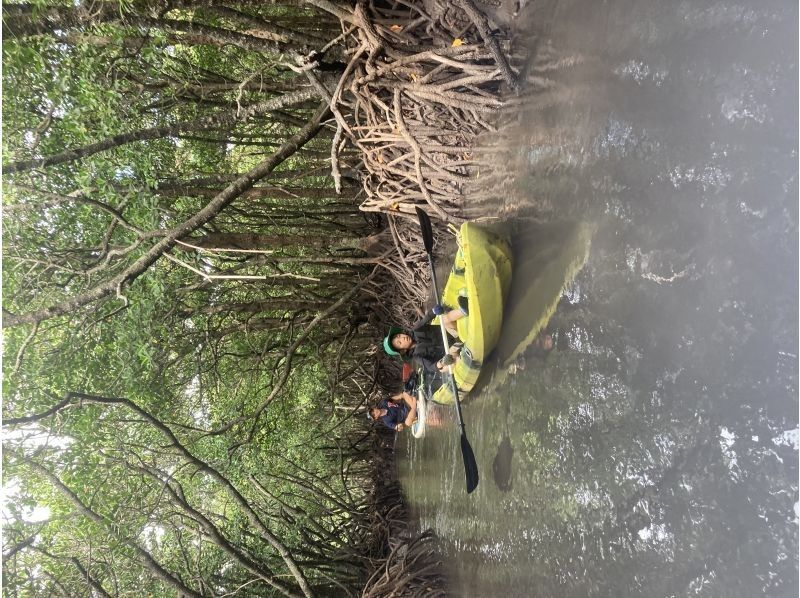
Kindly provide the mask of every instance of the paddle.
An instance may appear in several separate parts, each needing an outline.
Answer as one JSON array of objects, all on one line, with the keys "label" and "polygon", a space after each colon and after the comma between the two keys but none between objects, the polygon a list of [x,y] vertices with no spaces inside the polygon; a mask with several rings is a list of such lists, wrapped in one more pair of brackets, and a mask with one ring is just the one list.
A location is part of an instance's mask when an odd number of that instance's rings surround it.
[{"label": "paddle", "polygon": [[[447,379],[451,387],[460,427],[460,438],[461,450],[465,469],[467,493],[471,493],[478,486],[479,478],[477,463],[472,449],[466,435],[463,417],[458,396],[458,392],[452,370],[452,366],[447,366]],[[437,285],[432,253],[433,243],[433,233],[430,219],[426,212],[418,207],[416,209],[430,268],[434,293],[438,302],[440,300]],[[445,353],[449,352],[449,345],[447,332],[442,318],[439,319]]]}]

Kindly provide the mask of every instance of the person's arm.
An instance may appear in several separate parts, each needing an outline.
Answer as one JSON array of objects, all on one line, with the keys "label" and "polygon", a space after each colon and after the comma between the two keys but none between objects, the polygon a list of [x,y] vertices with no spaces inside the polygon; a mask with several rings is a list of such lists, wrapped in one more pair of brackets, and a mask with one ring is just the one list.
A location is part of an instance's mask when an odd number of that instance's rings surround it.
[{"label": "person's arm", "polygon": [[405,402],[410,405],[416,404],[416,398],[412,394],[405,390],[404,390],[395,396],[397,400],[401,400]]},{"label": "person's arm", "polygon": [[417,331],[428,325],[437,315],[435,312],[434,308],[430,308],[425,314],[422,319],[413,325],[412,330]]},{"label": "person's arm", "polygon": [[380,418],[383,424],[387,427],[392,430],[399,431],[402,429],[402,424],[395,423],[391,417],[387,413],[387,416],[383,416]]},{"label": "person's arm", "polygon": [[410,426],[416,420],[417,414],[417,403],[416,398],[406,391],[402,391],[402,392],[392,397],[392,401],[398,402],[402,401],[407,405],[409,409],[403,423],[399,425],[398,431],[402,430],[402,426]]},{"label": "person's arm", "polygon": [[411,426],[417,418],[417,409],[415,404],[415,406],[410,408],[408,414],[405,419],[404,424],[406,426]]},{"label": "person's arm", "polygon": [[438,358],[436,357],[431,358],[426,355],[422,354],[415,354],[414,358],[416,362],[422,366],[425,371],[435,374],[439,371],[436,364]]},{"label": "person's arm", "polygon": [[420,352],[414,356],[414,359],[417,364],[422,366],[425,371],[431,374],[439,374],[444,370],[445,365],[441,363],[441,358],[445,357],[438,352],[433,354],[431,351],[427,351],[427,354]]},{"label": "person's arm", "polygon": [[387,427],[397,432],[400,432],[414,421],[410,422],[409,423],[408,416],[405,421],[396,423],[393,421],[387,423]]},{"label": "person's arm", "polygon": [[399,393],[393,396],[392,395],[392,400],[398,403],[404,402],[411,408],[416,408],[417,401],[415,397],[407,391],[404,390]]}]

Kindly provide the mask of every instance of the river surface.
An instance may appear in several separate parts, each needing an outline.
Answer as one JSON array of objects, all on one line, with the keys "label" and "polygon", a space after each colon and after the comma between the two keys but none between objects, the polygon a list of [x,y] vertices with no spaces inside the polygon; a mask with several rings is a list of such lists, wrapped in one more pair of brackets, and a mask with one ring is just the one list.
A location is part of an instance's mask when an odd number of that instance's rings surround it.
[{"label": "river surface", "polygon": [[[470,208],[475,217],[495,216],[514,228],[514,254],[523,259],[546,227],[578,222],[593,227],[587,263],[565,288],[547,328],[556,346],[547,354],[532,346],[505,364],[487,364],[480,389],[463,404],[466,433],[477,459],[481,478],[477,491],[467,496],[453,408],[435,406],[426,438],[416,441],[404,434],[398,443],[400,476],[420,529],[434,529],[454,596],[700,596],[798,596],[798,132],[797,3],[793,1],[568,1],[529,2],[518,22],[521,37],[533,52],[525,92],[497,135],[485,141],[483,187]],[[530,282],[514,276],[517,290]]]}]

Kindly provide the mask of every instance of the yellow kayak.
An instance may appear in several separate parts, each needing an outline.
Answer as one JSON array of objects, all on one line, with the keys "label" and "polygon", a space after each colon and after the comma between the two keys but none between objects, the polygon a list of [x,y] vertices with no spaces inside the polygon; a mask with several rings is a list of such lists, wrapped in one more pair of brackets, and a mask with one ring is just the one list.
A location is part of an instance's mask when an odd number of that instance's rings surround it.
[{"label": "yellow kayak", "polygon": [[[510,245],[506,239],[471,222],[466,222],[461,226],[458,237],[459,245],[454,264],[444,289],[442,304],[452,306],[458,305],[458,295],[467,296],[469,315],[458,320],[457,324],[460,340],[464,345],[459,359],[453,369],[454,376],[461,400],[473,388],[478,379],[483,363],[497,344],[501,331],[503,319],[503,306],[510,287],[512,272],[512,255]],[[438,403],[451,404],[454,400],[449,384],[445,383],[434,393],[433,400]]]}]

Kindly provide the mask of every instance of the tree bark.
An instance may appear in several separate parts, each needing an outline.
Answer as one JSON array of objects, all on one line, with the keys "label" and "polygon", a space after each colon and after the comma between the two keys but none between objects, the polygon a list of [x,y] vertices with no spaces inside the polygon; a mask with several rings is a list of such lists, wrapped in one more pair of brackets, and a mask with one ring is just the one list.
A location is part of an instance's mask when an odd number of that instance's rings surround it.
[{"label": "tree bark", "polygon": [[205,235],[183,237],[180,241],[189,245],[205,249],[223,251],[228,249],[265,250],[282,250],[299,247],[308,248],[341,248],[345,247],[356,248],[359,244],[359,239],[355,237],[349,238],[339,231],[338,238],[332,238],[331,235],[285,234],[271,235],[248,233],[210,233]]}]

